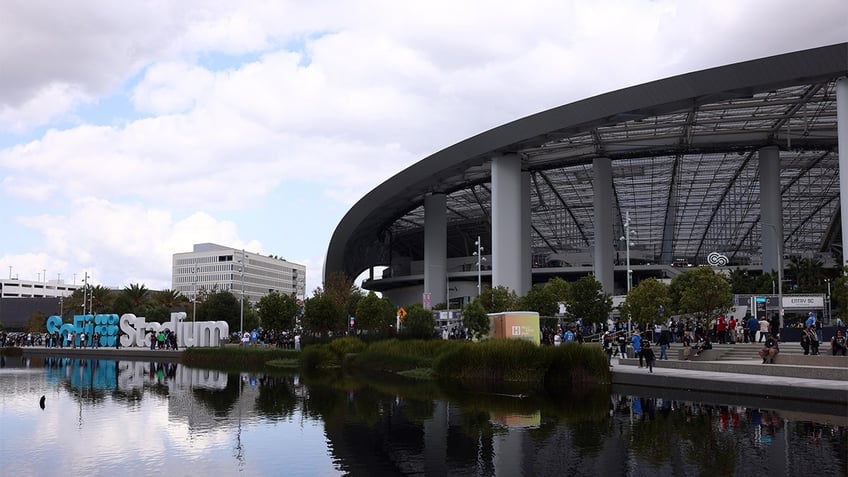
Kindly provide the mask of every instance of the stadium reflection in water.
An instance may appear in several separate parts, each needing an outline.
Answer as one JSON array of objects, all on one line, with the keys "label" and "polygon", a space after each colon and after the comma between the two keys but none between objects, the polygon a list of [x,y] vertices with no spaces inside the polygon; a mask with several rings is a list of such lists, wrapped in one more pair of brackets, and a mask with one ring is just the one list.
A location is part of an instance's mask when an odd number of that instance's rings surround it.
[{"label": "stadium reflection in water", "polygon": [[380,381],[329,374],[305,377],[295,374],[233,374],[188,368],[172,363],[41,358],[5,358],[0,365],[0,458],[6,470],[11,462],[23,463],[14,475],[147,475],[163,473],[181,475],[483,475],[847,475],[848,421],[844,407],[812,402],[779,401],[632,388],[592,389],[552,396],[520,396],[508,391],[472,393],[440,387],[433,382]]}]

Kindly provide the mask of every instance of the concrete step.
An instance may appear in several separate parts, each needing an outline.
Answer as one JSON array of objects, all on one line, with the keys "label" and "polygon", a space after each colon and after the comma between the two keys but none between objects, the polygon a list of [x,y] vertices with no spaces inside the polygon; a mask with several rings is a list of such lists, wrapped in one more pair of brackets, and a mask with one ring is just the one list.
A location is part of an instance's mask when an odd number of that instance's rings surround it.
[{"label": "concrete step", "polygon": [[[686,370],[762,375],[780,377],[793,377],[797,378],[848,381],[848,357],[830,357],[841,361],[834,361],[839,365],[831,366],[824,365],[823,361],[815,358],[819,356],[799,356],[807,359],[807,364],[796,364],[787,362],[796,357],[786,357],[782,363],[779,354],[774,364],[762,364],[759,358],[750,362],[712,361],[655,360],[655,368],[668,368]],[[637,366],[640,360],[633,358],[625,358],[618,361],[618,365],[629,366]]]}]

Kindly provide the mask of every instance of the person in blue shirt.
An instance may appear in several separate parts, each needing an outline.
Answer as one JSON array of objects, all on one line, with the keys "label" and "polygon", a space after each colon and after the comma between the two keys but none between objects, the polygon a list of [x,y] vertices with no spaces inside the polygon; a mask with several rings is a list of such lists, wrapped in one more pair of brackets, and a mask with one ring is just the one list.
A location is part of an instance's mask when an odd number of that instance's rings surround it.
[{"label": "person in blue shirt", "polygon": [[747,343],[749,338],[751,343],[756,343],[756,334],[759,329],[759,323],[756,317],[752,315],[748,319],[747,324],[749,336],[745,338]]},{"label": "person in blue shirt", "polygon": [[813,312],[809,312],[805,324],[805,328],[809,328],[811,326],[815,326],[816,324],[816,317]]},{"label": "person in blue shirt", "polygon": [[575,340],[575,334],[572,328],[573,327],[569,327],[565,333],[564,332],[563,341],[565,343],[573,343]]},{"label": "person in blue shirt", "polygon": [[631,341],[635,356],[639,358],[639,368],[643,368],[643,357],[641,351],[641,341],[642,339],[640,333],[637,331],[635,331],[632,336]]}]

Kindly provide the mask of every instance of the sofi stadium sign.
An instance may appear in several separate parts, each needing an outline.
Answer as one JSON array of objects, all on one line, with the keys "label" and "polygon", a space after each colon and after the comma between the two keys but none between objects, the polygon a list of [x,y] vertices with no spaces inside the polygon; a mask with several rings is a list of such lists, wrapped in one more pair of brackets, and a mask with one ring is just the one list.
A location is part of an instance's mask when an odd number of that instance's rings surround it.
[{"label": "sofi stadium sign", "polygon": [[185,322],[186,312],[173,312],[169,323],[147,322],[145,317],[138,317],[133,314],[125,314],[119,317],[115,314],[74,315],[72,323],[63,323],[61,317],[54,315],[47,318],[46,327],[49,334],[57,333],[62,337],[74,336],[75,344],[79,344],[80,334],[85,332],[88,346],[92,344],[94,334],[98,334],[100,346],[113,347],[119,342],[122,347],[150,347],[150,333],[164,330],[175,331],[178,347],[211,346],[219,346],[222,340],[228,339],[229,329],[227,322],[223,321]]}]

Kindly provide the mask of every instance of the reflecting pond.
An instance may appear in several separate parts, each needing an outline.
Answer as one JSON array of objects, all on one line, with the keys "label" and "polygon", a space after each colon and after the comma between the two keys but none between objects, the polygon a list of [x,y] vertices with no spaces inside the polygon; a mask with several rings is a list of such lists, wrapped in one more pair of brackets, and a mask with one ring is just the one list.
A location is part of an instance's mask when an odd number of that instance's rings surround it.
[{"label": "reflecting pond", "polygon": [[600,476],[847,475],[848,423],[846,409],[809,402],[756,401],[735,396],[699,395],[677,391],[636,388],[590,389],[550,396],[524,396],[510,390],[464,391],[440,387],[433,382],[415,383],[389,378],[378,380],[334,374],[303,376],[293,373],[267,374],[233,374],[189,368],[173,363],[45,358],[5,358],[0,369],[0,459],[4,475],[234,475],[257,476],[300,475],[573,475]]}]

